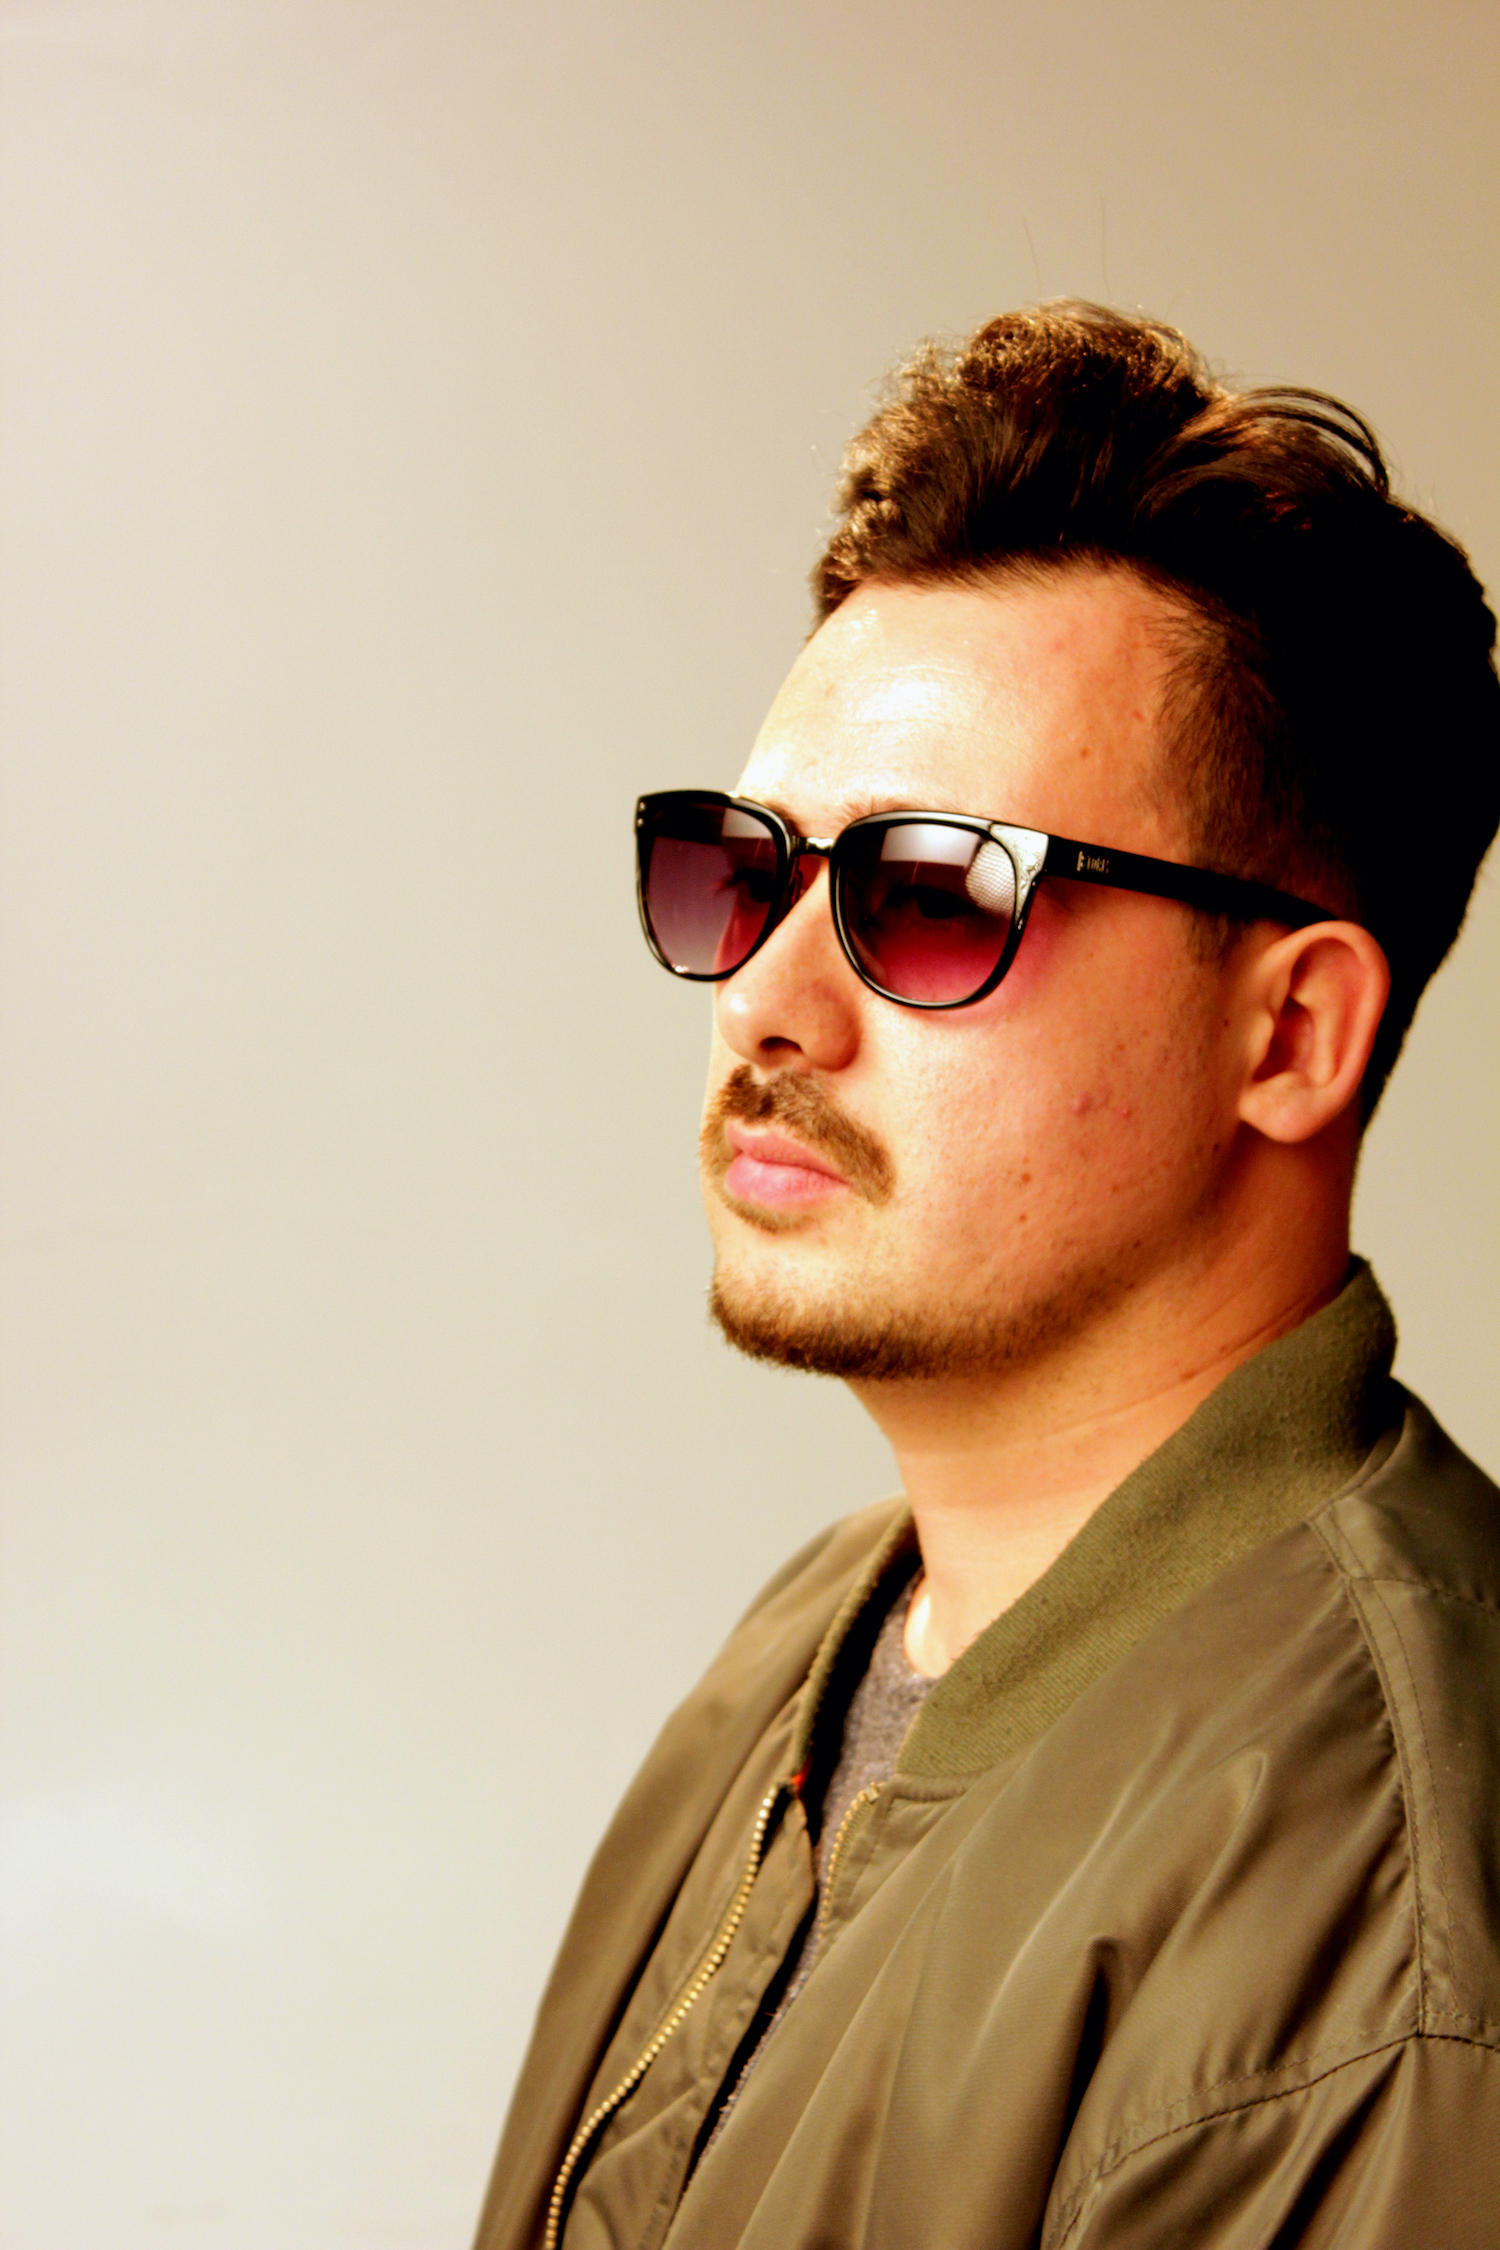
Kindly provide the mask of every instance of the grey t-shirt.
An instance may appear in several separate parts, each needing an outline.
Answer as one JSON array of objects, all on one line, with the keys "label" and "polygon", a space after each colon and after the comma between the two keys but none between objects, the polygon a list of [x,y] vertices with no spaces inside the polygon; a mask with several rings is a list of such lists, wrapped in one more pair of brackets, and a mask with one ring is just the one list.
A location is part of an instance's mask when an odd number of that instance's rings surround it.
[{"label": "grey t-shirt", "polygon": [[[894,1775],[901,1745],[934,1680],[917,1672],[906,1658],[903,1633],[915,1585],[914,1579],[900,1590],[874,1644],[867,1669],[852,1692],[844,1720],[840,1756],[824,1796],[816,1858],[818,1901],[820,1906],[829,1865],[844,1818],[862,1792]],[[810,1975],[818,1950],[813,1940],[817,1919],[816,1910],[772,2027]]]}]

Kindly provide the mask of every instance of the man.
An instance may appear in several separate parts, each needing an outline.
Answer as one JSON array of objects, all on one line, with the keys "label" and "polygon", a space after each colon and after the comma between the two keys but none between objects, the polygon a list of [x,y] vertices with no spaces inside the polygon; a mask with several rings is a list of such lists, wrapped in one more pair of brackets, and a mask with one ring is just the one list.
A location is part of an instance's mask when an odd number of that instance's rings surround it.
[{"label": "man", "polygon": [[1459,549],[1390,497],[1375,440],[1355,415],[1309,393],[1227,393],[1173,332],[1077,304],[997,320],[955,355],[923,354],[850,451],[838,528],[814,575],[820,615],[732,796],[679,790],[641,801],[641,911],[664,965],[712,984],[716,1019],[702,1150],[718,1324],[745,1351],[845,1378],[894,1446],[906,1497],[835,1526],[786,1566],[663,1733],[598,1852],[541,2009],[479,2233],[483,2250],[759,2250],[1493,2243],[1500,2216],[1500,1495],[1391,1378],[1391,1316],[1347,1237],[1359,1137],[1423,986],[1454,937],[1500,810],[1500,712],[1490,611]]}]

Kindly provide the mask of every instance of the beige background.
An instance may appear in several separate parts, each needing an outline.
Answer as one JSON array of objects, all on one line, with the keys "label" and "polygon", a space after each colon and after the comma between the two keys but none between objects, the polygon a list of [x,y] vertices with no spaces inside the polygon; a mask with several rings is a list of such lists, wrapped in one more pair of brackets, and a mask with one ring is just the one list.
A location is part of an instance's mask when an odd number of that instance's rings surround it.
[{"label": "beige background", "polygon": [[[6,2250],[347,2250],[464,2244],[538,1986],[590,1842],[656,1724],[762,1577],[805,1531],[887,1486],[883,1449],[841,1393],[735,1364],[705,1333],[692,1147],[706,1008],[651,967],[632,923],[627,815],[639,786],[730,779],[805,622],[804,580],[838,453],[881,370],[919,336],[1065,289],[1156,310],[1243,377],[1324,384],[1372,414],[1412,491],[1500,578],[1499,10],[1474,4],[894,0],[637,0],[0,0],[3,459],[4,1899],[0,2232]],[[1495,873],[1432,996],[1368,1150],[1358,1227],[1403,1321],[1402,1369],[1481,1458],[1500,1465]],[[1417,860],[1443,819],[1417,742],[1391,846]]]}]

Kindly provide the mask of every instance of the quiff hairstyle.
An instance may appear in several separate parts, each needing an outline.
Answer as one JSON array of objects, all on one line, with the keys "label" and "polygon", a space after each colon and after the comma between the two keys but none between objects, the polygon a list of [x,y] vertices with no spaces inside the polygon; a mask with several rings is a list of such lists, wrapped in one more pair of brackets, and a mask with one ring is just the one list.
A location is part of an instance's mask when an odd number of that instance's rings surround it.
[{"label": "quiff hairstyle", "polygon": [[1370,425],[1339,401],[1307,389],[1227,389],[1178,331],[1083,302],[1062,301],[998,317],[958,348],[929,344],[893,377],[883,404],[846,449],[834,532],[811,574],[819,623],[863,582],[971,583],[1086,564],[1129,568],[1164,592],[1176,611],[1164,724],[1202,865],[1302,893],[1367,925],[1390,959],[1393,987],[1363,1087],[1365,1115],[1373,1109],[1423,990],[1460,929],[1479,864],[1500,822],[1500,686],[1495,671],[1495,617],[1459,543],[1392,495],[1386,465]]}]

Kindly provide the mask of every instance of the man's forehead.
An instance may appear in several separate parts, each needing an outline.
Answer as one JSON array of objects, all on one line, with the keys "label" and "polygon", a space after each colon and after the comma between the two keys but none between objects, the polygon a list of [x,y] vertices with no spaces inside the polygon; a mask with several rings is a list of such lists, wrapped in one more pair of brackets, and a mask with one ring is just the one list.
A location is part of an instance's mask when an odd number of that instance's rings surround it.
[{"label": "man's forehead", "polygon": [[807,645],[775,701],[740,782],[745,793],[776,804],[805,826],[811,819],[834,830],[864,813],[913,805],[989,813],[1059,828],[1096,802],[1102,815],[1156,792],[1159,711],[1166,649],[1161,598],[1128,573],[1079,570],[1031,581],[976,587],[867,585],[848,598]]}]

